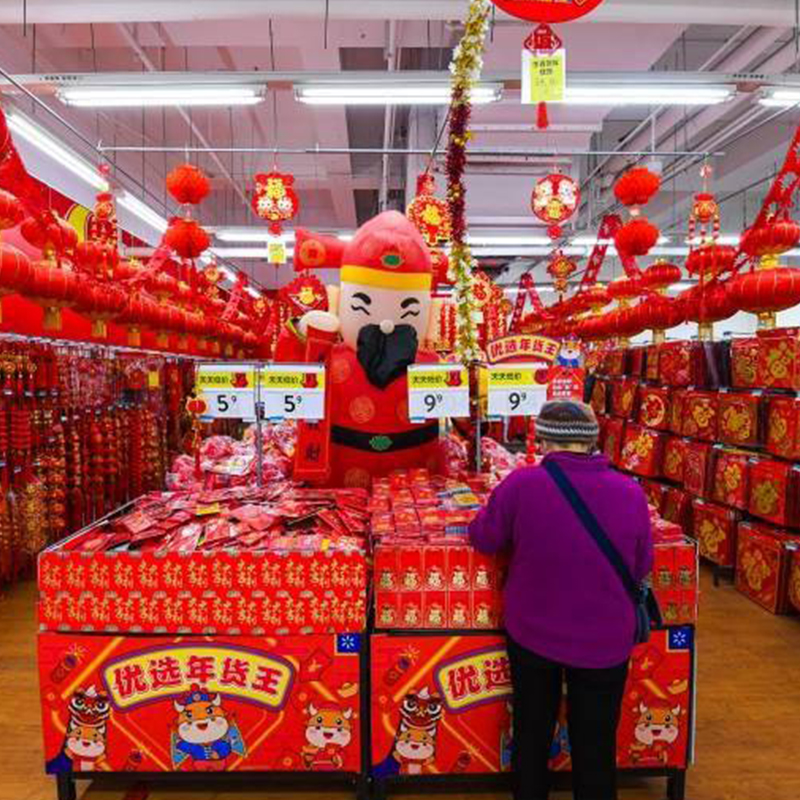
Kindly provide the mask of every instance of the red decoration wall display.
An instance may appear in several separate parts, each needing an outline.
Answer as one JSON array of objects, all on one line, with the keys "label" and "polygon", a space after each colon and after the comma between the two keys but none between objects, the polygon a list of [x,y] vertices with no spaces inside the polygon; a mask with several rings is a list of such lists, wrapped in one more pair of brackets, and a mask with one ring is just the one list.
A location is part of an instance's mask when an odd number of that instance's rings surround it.
[{"label": "red decoration wall display", "polygon": [[254,176],[254,187],[251,202],[253,210],[259,218],[263,219],[270,223],[269,228],[271,233],[278,235],[282,232],[282,225],[295,217],[299,211],[300,205],[299,198],[293,187],[294,181],[294,176],[288,173],[284,174],[273,170],[269,173],[259,173]]},{"label": "red decoration wall display", "polygon": [[578,19],[590,13],[602,4],[603,0],[565,0],[555,3],[550,0],[492,0],[496,6],[510,15],[528,21],[544,23],[564,23]]},{"label": "red decoration wall display", "polygon": [[572,216],[579,206],[581,193],[578,184],[571,178],[565,175],[555,173],[542,178],[537,181],[531,196],[531,207],[534,215],[548,225],[548,234],[553,240],[561,236],[562,231],[560,226]]},{"label": "red decoration wall display", "polygon": [[207,197],[210,191],[210,182],[204,172],[194,165],[186,163],[178,166],[169,172],[166,178],[167,189],[172,197],[180,204],[197,205]]}]

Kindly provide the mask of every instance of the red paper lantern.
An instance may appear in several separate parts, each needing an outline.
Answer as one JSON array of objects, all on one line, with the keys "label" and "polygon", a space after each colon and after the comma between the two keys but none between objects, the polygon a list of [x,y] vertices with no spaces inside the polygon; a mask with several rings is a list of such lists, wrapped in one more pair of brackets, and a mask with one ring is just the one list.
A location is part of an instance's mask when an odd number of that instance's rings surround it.
[{"label": "red paper lantern", "polygon": [[451,237],[451,219],[449,207],[446,201],[434,196],[435,186],[435,178],[431,173],[427,172],[417,177],[417,195],[408,206],[406,214],[409,219],[419,231],[430,248],[449,242]]},{"label": "red paper lantern", "polygon": [[126,297],[123,290],[112,284],[99,282],[88,285],[81,298],[78,308],[81,313],[92,321],[92,336],[101,339],[107,338],[107,322],[121,314],[125,306]]},{"label": "red paper lantern", "polygon": [[692,250],[686,259],[685,266],[689,273],[704,278],[714,277],[731,269],[736,257],[736,249],[732,246],[711,243],[702,245]]},{"label": "red paper lantern", "polygon": [[294,182],[294,176],[290,174],[284,174],[274,171],[269,173],[260,173],[254,176],[255,185],[251,202],[253,210],[259,218],[266,220],[270,223],[270,232],[276,235],[280,234],[282,230],[282,223],[291,220],[297,215],[300,205],[299,199],[292,186]]},{"label": "red paper lantern", "polygon": [[625,172],[617,181],[614,187],[614,193],[617,200],[627,207],[645,206],[659,190],[661,182],[660,176],[645,167],[635,167]]},{"label": "red paper lantern", "polygon": [[751,258],[761,258],[776,259],[779,255],[793,249],[800,241],[800,224],[791,219],[784,219],[773,221],[747,229],[743,234],[739,248]]},{"label": "red paper lantern", "polygon": [[31,300],[44,308],[43,326],[45,330],[59,331],[62,327],[61,309],[76,304],[87,287],[85,283],[71,270],[55,266],[52,261],[46,259],[37,262],[33,265],[30,277],[28,295]]},{"label": "red paper lantern", "polygon": [[612,297],[609,293],[607,288],[598,283],[581,293],[585,298],[586,302],[586,306],[592,309],[596,313],[611,302]]},{"label": "red paper lantern", "polygon": [[726,283],[728,293],[733,304],[739,309],[759,316],[759,327],[764,328],[774,327],[776,312],[791,308],[800,303],[800,268],[779,267],[768,269],[758,269],[749,273],[739,274]]},{"label": "red paper lantern", "polygon": [[178,166],[169,172],[166,178],[166,187],[172,197],[181,204],[197,205],[208,196],[210,189],[210,181],[201,169],[191,164],[186,163]]},{"label": "red paper lantern", "polygon": [[19,199],[9,192],[0,189],[0,230],[4,230],[13,228],[21,222],[25,214],[23,205]]},{"label": "red paper lantern", "polygon": [[567,22],[577,19],[591,12],[601,4],[604,0],[562,0],[562,2],[555,3],[550,0],[494,0],[495,5],[510,15],[522,19],[535,22],[560,23]]},{"label": "red paper lantern", "polygon": [[701,339],[710,339],[712,331],[711,324],[727,319],[735,313],[737,309],[726,289],[724,284],[717,282],[708,285],[699,285],[691,288],[679,294],[677,299],[684,303],[686,318],[698,324],[699,335]]},{"label": "red paper lantern", "polygon": [[657,292],[661,292],[681,279],[681,270],[677,265],[669,263],[665,261],[659,260],[645,269],[642,275],[642,283],[645,287]]},{"label": "red paper lantern", "polygon": [[70,253],[75,249],[78,239],[76,230],[64,220],[52,212],[47,211],[36,217],[29,217],[23,221],[20,230],[23,237],[33,246],[42,250],[47,259],[57,254],[61,256]]},{"label": "red paper lantern", "polygon": [[565,175],[555,173],[549,175],[538,180],[531,195],[531,208],[535,216],[547,224],[550,237],[554,239],[558,238],[562,233],[560,225],[571,217],[578,208],[581,195],[579,186],[573,179]]},{"label": "red paper lantern", "polygon": [[654,295],[636,305],[636,310],[639,320],[645,329],[650,329],[654,331],[656,340],[662,339],[663,331],[683,323],[687,319],[683,300],[671,299],[661,295]]},{"label": "red paper lantern", "polygon": [[210,236],[196,221],[189,219],[172,218],[168,228],[164,235],[164,242],[181,257],[191,259],[198,257],[210,246]]},{"label": "red paper lantern", "polygon": [[85,241],[78,244],[75,249],[75,260],[78,266],[87,272],[97,273],[104,278],[110,278],[119,261],[119,253],[116,246],[98,241]]},{"label": "red paper lantern", "polygon": [[630,221],[617,230],[614,236],[616,249],[620,255],[630,257],[645,256],[657,243],[660,232],[657,227],[644,218],[638,218]]},{"label": "red paper lantern", "polygon": [[642,292],[642,286],[639,279],[622,276],[610,282],[606,290],[609,297],[623,302],[628,301],[639,296]]},{"label": "red paper lantern", "polygon": [[[32,269],[30,261],[24,253],[11,245],[0,243],[0,297],[12,294],[24,294],[28,287]],[[2,306],[0,306],[0,322],[2,322]]]}]

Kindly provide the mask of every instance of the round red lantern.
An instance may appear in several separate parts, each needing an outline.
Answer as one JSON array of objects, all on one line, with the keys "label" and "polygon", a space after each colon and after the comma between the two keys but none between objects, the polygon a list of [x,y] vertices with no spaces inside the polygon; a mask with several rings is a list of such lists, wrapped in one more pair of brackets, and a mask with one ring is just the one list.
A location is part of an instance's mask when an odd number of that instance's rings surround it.
[{"label": "round red lantern", "polygon": [[32,268],[30,278],[28,295],[31,300],[41,306],[44,311],[43,326],[45,330],[59,331],[62,327],[62,319],[61,312],[63,308],[73,305],[79,300],[87,285],[71,270],[55,266],[52,261],[45,259],[35,263]]},{"label": "round red lantern", "polygon": [[653,295],[638,304],[636,309],[644,328],[652,330],[654,343],[662,343],[665,337],[664,331],[683,323],[686,319],[685,307],[683,301],[678,299],[670,299],[662,295]]},{"label": "round red lantern", "polygon": [[187,219],[173,218],[164,236],[164,242],[182,258],[193,259],[202,254],[210,245],[210,236],[195,220]]},{"label": "round red lantern", "polygon": [[586,297],[586,304],[595,314],[599,314],[602,309],[611,302],[612,298],[607,289],[602,284],[598,283],[581,293]]},{"label": "round red lantern", "polygon": [[555,239],[561,236],[562,231],[560,226],[574,214],[578,207],[581,195],[579,186],[573,179],[565,175],[555,173],[542,178],[537,181],[531,196],[531,208],[535,216],[548,225],[548,233],[551,238]]},{"label": "round red lantern", "polygon": [[24,208],[20,200],[9,192],[0,189],[0,230],[4,230],[13,228],[21,222],[25,215]]},{"label": "round red lantern", "polygon": [[646,205],[659,190],[661,182],[660,176],[645,167],[635,167],[625,172],[617,181],[614,187],[614,193],[617,200],[627,207],[636,207]]},{"label": "round red lantern", "polygon": [[621,306],[626,306],[634,298],[638,297],[642,292],[642,286],[639,279],[624,276],[620,276],[609,283],[606,290],[609,297],[619,301]]},{"label": "round red lantern", "polygon": [[630,221],[618,229],[614,236],[615,246],[621,257],[630,257],[645,256],[657,244],[660,232],[657,227],[644,218],[638,218]]},{"label": "round red lantern", "polygon": [[684,308],[687,319],[697,323],[699,339],[708,341],[712,339],[713,333],[713,323],[727,319],[735,313],[737,309],[723,283],[715,282],[711,284],[695,286],[679,294],[677,299],[684,303]]},{"label": "round red lantern", "polygon": [[721,274],[731,269],[735,261],[736,255],[736,249],[732,246],[711,243],[702,245],[690,251],[685,263],[686,270],[691,274],[700,276],[701,281]]},{"label": "round red lantern", "polygon": [[[28,288],[32,267],[29,259],[23,252],[8,244],[0,244],[0,298],[12,294],[24,294]],[[0,322],[2,322],[2,308],[0,304]]]},{"label": "round red lantern", "polygon": [[534,22],[547,23],[563,23],[577,19],[591,12],[601,4],[604,0],[562,0],[562,2],[555,3],[550,0],[493,0],[495,5],[510,15],[518,18]]},{"label": "round red lantern", "polygon": [[44,256],[48,259],[73,253],[78,240],[77,233],[71,225],[55,214],[49,211],[35,217],[29,217],[22,222],[20,232],[29,244],[43,251]]},{"label": "round red lantern", "polygon": [[181,204],[197,205],[208,196],[210,189],[210,182],[204,172],[194,165],[186,163],[176,167],[168,173],[166,180],[167,189],[172,197]]},{"label": "round red lantern", "polygon": [[681,270],[677,265],[669,263],[663,260],[658,260],[643,271],[642,278],[642,284],[647,288],[659,293],[663,293],[671,285],[680,281],[681,277]]},{"label": "round red lantern", "polygon": [[270,232],[276,235],[280,235],[283,223],[294,218],[299,211],[300,205],[299,199],[293,187],[294,176],[290,174],[284,174],[274,171],[269,173],[260,173],[254,176],[254,188],[251,203],[253,210],[259,218],[266,220],[270,223]]},{"label": "round red lantern", "polygon": [[737,309],[758,315],[758,328],[773,328],[776,322],[776,312],[791,308],[800,303],[800,268],[779,267],[775,268],[759,269],[734,276],[726,285],[731,300]]},{"label": "round red lantern", "polygon": [[113,284],[96,282],[87,286],[79,304],[78,311],[92,321],[92,336],[101,339],[107,338],[107,322],[121,314],[125,306],[125,294],[123,290]]},{"label": "round red lantern", "polygon": [[743,252],[752,258],[767,260],[765,266],[771,266],[777,264],[777,257],[795,247],[800,241],[800,224],[791,219],[773,221],[747,229],[742,236],[740,248]]}]

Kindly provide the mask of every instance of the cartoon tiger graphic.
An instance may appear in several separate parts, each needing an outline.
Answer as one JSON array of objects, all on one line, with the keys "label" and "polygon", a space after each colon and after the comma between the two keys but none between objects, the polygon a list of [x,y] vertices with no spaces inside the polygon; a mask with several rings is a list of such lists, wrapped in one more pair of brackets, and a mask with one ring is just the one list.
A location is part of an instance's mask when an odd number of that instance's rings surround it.
[{"label": "cartoon tiger graphic", "polygon": [[60,753],[46,764],[46,771],[51,774],[66,772],[79,772],[94,771],[105,756],[107,749],[107,725],[110,714],[110,707],[107,695],[99,691],[92,685],[84,689],[77,689],[72,696],[68,706],[69,718],[66,726],[65,737]]}]

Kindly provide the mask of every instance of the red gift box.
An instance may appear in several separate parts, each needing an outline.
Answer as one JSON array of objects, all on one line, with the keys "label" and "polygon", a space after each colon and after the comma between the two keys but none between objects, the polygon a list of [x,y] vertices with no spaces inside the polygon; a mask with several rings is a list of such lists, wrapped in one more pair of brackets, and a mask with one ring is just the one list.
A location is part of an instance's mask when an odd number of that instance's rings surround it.
[{"label": "red gift box", "polygon": [[789,599],[791,604],[796,611],[800,613],[800,548],[792,553],[789,581]]},{"label": "red gift box", "polygon": [[593,384],[590,402],[593,409],[598,416],[607,413],[609,406],[609,382],[603,379],[599,378]]},{"label": "red gift box", "polygon": [[684,406],[688,390],[684,389],[672,390],[671,396],[669,422],[668,429],[674,434],[679,436],[682,435]]},{"label": "red gift box", "polygon": [[696,498],[693,502],[693,522],[694,536],[698,543],[700,555],[720,566],[733,566],[735,560],[737,525],[741,515],[737,511]]},{"label": "red gift box", "polygon": [[635,414],[637,392],[639,384],[637,378],[625,378],[616,380],[612,384],[612,398],[611,403],[612,413],[614,416],[626,419],[632,419]]},{"label": "red gift box", "polygon": [[709,494],[710,481],[712,445],[706,442],[686,441],[684,456],[684,488],[693,495],[704,496]]},{"label": "red gift box", "polygon": [[761,395],[757,393],[733,393],[721,392],[718,399],[718,422],[719,438],[721,442],[737,446],[758,446],[763,442],[762,434]]},{"label": "red gift box", "polygon": [[631,347],[628,352],[628,374],[639,378],[643,377],[646,353],[646,348],[642,347]]},{"label": "red gift box", "polygon": [[625,434],[625,420],[617,418],[608,418],[604,426],[603,433],[603,452],[613,464],[619,464],[621,455],[623,441]]},{"label": "red gift box", "polygon": [[670,390],[666,388],[642,387],[640,391],[639,410],[638,418],[640,423],[648,427],[659,430],[665,430],[669,429]]},{"label": "red gift box", "polygon": [[660,475],[662,464],[664,434],[654,430],[639,425],[627,424],[625,431],[620,459],[621,468],[642,476],[652,477]]},{"label": "red gift box", "polygon": [[759,340],[755,338],[735,339],[731,344],[730,356],[731,360],[731,385],[735,388],[754,388],[758,386]]},{"label": "red gift box", "polygon": [[789,594],[789,583],[792,559],[795,551],[800,544],[800,538],[766,525],[753,522],[742,522],[739,526],[736,563],[736,589],[758,604],[775,614],[784,614],[790,610]]},{"label": "red gift box", "polygon": [[717,502],[740,509],[747,509],[749,494],[749,468],[750,454],[741,452],[720,450],[716,452],[713,470],[712,498]]},{"label": "red gift box", "polygon": [[771,453],[787,459],[800,460],[800,400],[793,397],[771,396],[766,399],[767,409],[767,417],[766,450]]},{"label": "red gift box", "polygon": [[607,375],[614,377],[619,377],[625,374],[626,352],[625,348],[617,348],[608,352],[604,360],[604,367],[603,372]]},{"label": "red gift box", "polygon": [[750,486],[747,510],[755,516],[780,526],[791,525],[793,521],[795,508],[793,489],[796,485],[796,473],[789,464],[768,459],[754,460],[750,468]]},{"label": "red gift box", "polygon": [[655,480],[647,479],[642,479],[641,484],[647,496],[649,505],[656,509],[659,514],[661,513],[665,496],[668,488],[666,485]]},{"label": "red gift box", "polygon": [[648,381],[657,381],[659,377],[659,345],[651,345],[646,348],[646,355],[645,376]]},{"label": "red gift box", "polygon": [[663,476],[669,480],[679,483],[683,483],[684,477],[684,471],[685,453],[687,442],[686,440],[676,436],[667,436],[664,445],[663,470]]},{"label": "red gift box", "polygon": [[776,329],[759,336],[758,369],[758,385],[763,388],[774,389],[787,389],[796,390],[800,389],[800,341],[794,331],[788,332],[789,329]]},{"label": "red gift box", "polygon": [[682,434],[705,441],[716,441],[717,437],[718,403],[718,394],[714,392],[696,391],[688,391],[684,399],[682,411],[683,423]]},{"label": "red gift box", "polygon": [[692,498],[689,493],[681,489],[674,487],[669,487],[665,494],[663,505],[663,516],[665,520],[672,522],[680,526],[685,533],[691,532],[692,526]]},{"label": "red gift box", "polygon": [[679,342],[671,342],[660,345],[658,350],[659,380],[662,384],[675,387],[685,387],[692,384],[692,343],[683,341]]}]

